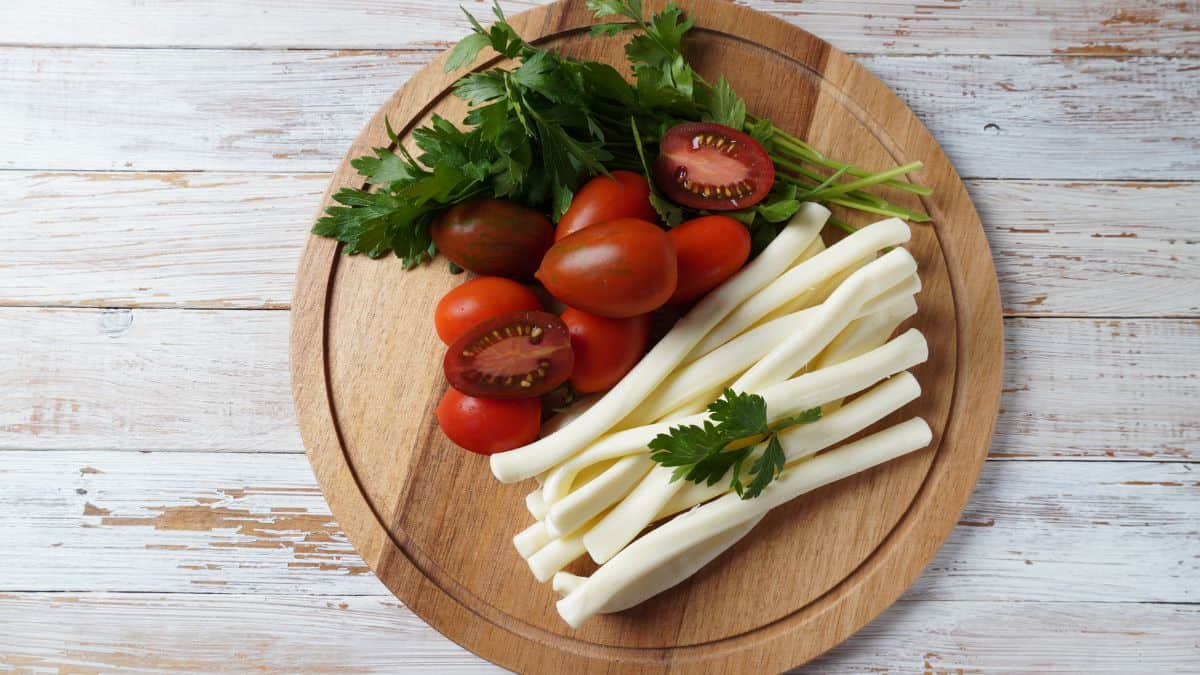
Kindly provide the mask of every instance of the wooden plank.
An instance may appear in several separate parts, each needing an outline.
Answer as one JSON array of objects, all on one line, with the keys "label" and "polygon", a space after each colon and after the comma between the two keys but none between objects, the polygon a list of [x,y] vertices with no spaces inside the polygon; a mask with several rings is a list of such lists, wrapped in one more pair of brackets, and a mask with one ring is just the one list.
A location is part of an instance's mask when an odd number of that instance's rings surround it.
[{"label": "wooden plank", "polygon": [[0,396],[0,447],[42,449],[202,450],[215,451],[302,451],[291,402],[287,360],[288,316],[279,312],[200,310],[94,310],[8,309],[0,312],[0,371],[6,375]]},{"label": "wooden plank", "polygon": [[276,175],[184,173],[48,173],[0,172],[0,252],[0,304],[123,307],[286,308],[289,304],[299,255],[329,176],[321,174]]},{"label": "wooden plank", "polygon": [[[0,305],[61,305],[119,307],[285,308],[290,304],[296,260],[328,177],[324,174],[48,173],[0,171],[0,216],[8,226],[0,231]],[[1200,301],[1194,291],[1200,272],[1200,183],[1074,183],[974,180],[967,185],[987,227],[1008,315],[1193,316],[1200,312]]]},{"label": "wooden plank", "polygon": [[[288,331],[287,313],[231,310],[120,310],[0,308],[0,371],[13,386],[0,387],[0,449],[71,450],[96,449],[302,452],[293,416],[285,347]],[[1003,458],[1094,458],[1194,460],[1200,458],[1200,424],[1196,417],[1195,383],[1200,367],[1200,320],[1157,320],[1011,319],[1006,322],[1007,350],[1005,392],[991,456]]]},{"label": "wooden plank", "polygon": [[[8,452],[0,470],[0,532],[6,544],[0,551],[0,591],[102,591],[388,595],[356,554],[331,516],[304,456],[194,453]],[[1149,462],[989,462],[956,530],[907,596],[916,600],[1197,602],[1200,598],[1200,473],[1192,464]]]},{"label": "wooden plank", "polygon": [[1197,415],[1196,388],[1200,362],[1200,321],[1053,320],[1013,319],[1006,322],[1005,385],[997,431],[992,441],[991,456],[1001,458],[1064,457],[1095,458],[1200,459],[1200,419]]},{"label": "wooden plank", "polygon": [[[279,595],[55,594],[18,593],[0,597],[0,626],[5,627],[5,643],[0,649],[0,666],[18,669],[75,672],[130,670],[228,672],[233,654],[238,669],[293,672],[389,672],[454,674],[505,672],[470,654],[433,630],[395,600],[379,597]],[[893,673],[1070,672],[1123,675],[1132,672],[1191,673],[1200,668],[1200,652],[1194,638],[1200,623],[1200,608],[1193,606],[1096,603],[915,602],[902,600],[849,640],[796,673],[835,675]]]},{"label": "wooden plank", "polygon": [[[821,36],[843,50],[858,53],[1053,54],[1197,54],[1197,6],[1192,2],[1158,2],[1154,0],[1041,2],[1034,0],[962,0],[939,2],[912,0],[742,0],[738,3],[765,11]],[[344,0],[334,3],[289,3],[282,0],[261,0],[250,5],[232,0],[179,2],[149,5],[132,0],[65,0],[49,6],[30,0],[11,0],[0,7],[0,44],[69,46],[76,45],[156,47],[414,48],[440,47],[467,32],[469,26],[455,4],[435,0]],[[548,0],[506,0],[500,4],[509,15]],[[482,3],[468,7],[485,22],[491,15]]]},{"label": "wooden plank", "polygon": [[[44,170],[253,170],[281,172],[332,170],[371,113],[415,70],[434,56],[432,52],[85,49],[1,48],[0,65],[7,87],[0,101],[0,168]],[[964,177],[1066,179],[1200,179],[1200,118],[1190,113],[1200,106],[1200,88],[1193,86],[1196,60],[1149,57],[1081,59],[1066,57],[917,57],[871,56],[861,61],[898,91],[936,135]]]},{"label": "wooden plank", "polygon": [[1200,184],[1152,183],[1042,183],[1019,181],[968,181],[968,188],[983,219],[996,265],[1006,313],[1026,316],[1083,315],[1110,316],[1195,316],[1200,309],[1200,295],[1196,291],[1200,277]]}]

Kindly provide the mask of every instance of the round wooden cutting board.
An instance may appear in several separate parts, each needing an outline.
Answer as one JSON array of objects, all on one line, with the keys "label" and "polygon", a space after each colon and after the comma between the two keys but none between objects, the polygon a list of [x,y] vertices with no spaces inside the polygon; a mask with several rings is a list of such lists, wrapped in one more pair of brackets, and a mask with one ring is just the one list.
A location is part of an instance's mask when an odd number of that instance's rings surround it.
[{"label": "round wooden cutting board", "polygon": [[[456,642],[499,665],[522,672],[770,672],[797,666],[837,644],[879,614],[915,579],[953,527],[977,479],[995,421],[1001,384],[1002,324],[996,277],[980,221],[951,163],[913,113],[867,70],[814,36],[772,17],[714,0],[686,3],[697,24],[686,40],[691,63],[710,80],[725,74],[755,114],[771,119],[828,154],[877,171],[919,159],[927,167],[914,177],[935,190],[929,199],[894,191],[887,198],[931,215],[933,224],[916,224],[909,248],[918,260],[924,285],[915,324],[929,339],[931,358],[913,371],[923,386],[923,397],[883,424],[921,414],[935,431],[931,447],[805,496],[771,513],[748,537],[682,585],[624,613],[596,618],[575,632],[556,615],[551,587],[536,582],[510,542],[512,536],[532,522],[523,502],[533,483],[502,485],[491,476],[486,458],[461,451],[443,437],[432,414],[445,386],[432,316],[437,299],[463,279],[449,274],[444,260],[405,273],[398,261],[342,256],[335,241],[311,237],[302,259],[293,307],[292,366],[300,427],[317,477],[340,525],[379,578],[413,611]],[[386,144],[385,115],[403,135],[436,113],[459,121],[465,108],[448,93],[457,74],[443,74],[442,57],[415,76],[382,108],[355,142],[329,188],[363,184],[347,161]],[[570,0],[527,11],[510,21],[529,40],[571,55],[625,66],[621,38],[591,38],[586,28],[594,21],[582,0]],[[837,213],[857,225],[873,220],[861,214]],[[587,574],[591,569],[579,561],[570,570]],[[477,69],[497,63],[482,56]],[[649,0],[647,12],[665,3]]]}]

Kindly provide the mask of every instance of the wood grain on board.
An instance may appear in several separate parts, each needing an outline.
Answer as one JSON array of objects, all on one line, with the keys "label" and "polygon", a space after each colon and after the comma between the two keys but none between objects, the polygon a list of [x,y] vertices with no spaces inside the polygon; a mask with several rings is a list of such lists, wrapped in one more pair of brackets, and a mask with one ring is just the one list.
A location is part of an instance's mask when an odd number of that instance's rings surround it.
[{"label": "wood grain on board", "polygon": [[[230,594],[387,595],[388,591],[368,569],[334,520],[303,456],[71,451],[67,452],[7,452],[0,456],[0,534],[7,544],[0,551],[0,592],[41,591],[197,592]],[[972,501],[948,540],[906,597],[911,600],[1041,602],[1195,602],[1200,591],[1200,467],[1183,462],[989,462],[985,465]]]},{"label": "wood grain on board", "polygon": [[[0,73],[4,74],[5,94],[0,100],[0,169],[83,170],[332,171],[370,114],[436,52],[0,48]],[[991,178],[1197,180],[1200,176],[1200,117],[1192,114],[1200,105],[1200,88],[1194,86],[1198,61],[1193,58],[1127,58],[924,56],[869,56],[858,60],[892,87],[934,134],[963,176]],[[794,91],[773,98],[795,102]]]},{"label": "wood grain on board", "polygon": [[[0,595],[0,622],[13,642],[0,648],[0,668],[74,672],[100,672],[139,668],[163,672],[228,672],[232,654],[241,669],[280,672],[426,673],[444,675],[507,673],[452,644],[391,597],[280,595],[67,594],[16,593]],[[860,632],[807,667],[791,671],[797,675],[876,675],[883,673],[1081,672],[1097,675],[1127,675],[1133,667],[1139,672],[1193,674],[1200,666],[1194,641],[1200,610],[1197,606],[1087,602],[1049,603],[900,601]]]},{"label": "wood grain on board", "polygon": [[[738,0],[738,4],[764,11],[818,35],[843,51],[859,54],[902,53],[1127,55],[1132,54],[1193,55],[1200,51],[1198,7],[1194,0],[1164,2],[1157,0],[1069,0],[1050,3],[1033,0]],[[0,44],[76,45],[158,47],[309,48],[441,48],[470,30],[456,3],[443,0],[342,0],[324,3],[298,3],[285,0],[259,0],[251,4],[234,0],[192,0],[162,4],[125,0],[61,0],[48,6],[33,0],[9,0],[0,7]],[[545,3],[549,0],[504,0],[499,4],[510,14]],[[462,3],[485,23],[491,17],[487,2]]]},{"label": "wood grain on board", "polygon": [[[125,310],[0,308],[0,370],[19,386],[0,387],[0,449],[255,452],[301,452],[288,385],[288,362],[278,346],[286,340],[289,318],[285,312],[181,310]],[[1010,319],[1006,321],[1006,364],[1002,411],[991,448],[993,458],[1062,459],[1200,460],[1200,424],[1195,413],[1195,373],[1200,372],[1200,320]]]},{"label": "wood grain on board", "polygon": [[[0,172],[0,216],[9,227],[0,228],[0,305],[38,305],[124,307],[283,308],[290,305],[296,265],[315,207],[329,179],[328,174],[13,172]],[[1200,184],[966,180],[985,227],[995,260],[1006,316],[1200,316],[1200,297],[1194,291],[1200,271]]]},{"label": "wood grain on board", "polygon": [[[693,66],[707,78],[723,72],[748,105],[835,156],[855,156],[864,167],[892,166],[921,156],[927,167],[916,177],[936,190],[931,198],[893,197],[933,214],[937,228],[916,228],[907,247],[919,261],[925,291],[914,326],[923,329],[935,358],[915,370],[926,392],[906,413],[928,419],[936,438],[929,448],[808,495],[769,514],[746,540],[683,584],[626,612],[596,618],[576,631],[566,627],[553,608],[554,596],[525,573],[525,563],[511,553],[511,535],[526,524],[519,486],[501,486],[487,473],[483,460],[456,452],[428,417],[445,387],[435,356],[442,348],[422,318],[457,280],[434,266],[411,271],[339,255],[329,240],[310,239],[302,259],[293,310],[292,366],[299,424],[319,482],[346,534],[384,583],[431,625],[492,662],[521,671],[698,672],[734,666],[776,670],[804,662],[845,639],[899,597],[951,531],[987,452],[1001,387],[1002,331],[999,295],[982,226],[949,160],[904,105],[863,68],[813,37],[767,17],[716,1],[694,4],[697,27],[686,46]],[[442,72],[439,60],[417,75],[378,112],[349,151],[350,157],[387,142],[382,120],[389,117],[404,132],[430,115],[461,116],[462,103],[446,94],[456,76]],[[584,38],[577,29],[591,22],[582,0],[557,4],[513,18],[520,29],[577,58],[623,61],[622,42]],[[770,603],[755,598],[756,580],[795,566],[808,570],[775,586]],[[332,179],[330,191],[360,180],[346,161]],[[448,482],[473,499],[457,499],[443,488]],[[829,530],[844,533],[836,539],[821,539]]]}]

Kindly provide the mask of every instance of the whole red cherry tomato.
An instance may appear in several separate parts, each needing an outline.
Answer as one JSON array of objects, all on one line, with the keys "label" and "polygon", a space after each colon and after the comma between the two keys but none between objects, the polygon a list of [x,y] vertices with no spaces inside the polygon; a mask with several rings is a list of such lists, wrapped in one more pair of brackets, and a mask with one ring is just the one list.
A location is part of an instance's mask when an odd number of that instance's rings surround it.
[{"label": "whole red cherry tomato", "polygon": [[647,313],[663,305],[675,291],[677,277],[676,256],[673,242],[662,229],[646,221],[626,218],[590,226],[557,242],[547,253],[535,276],[544,284],[549,292],[567,305],[604,317],[621,318]]},{"label": "whole red cherry tomato", "polygon": [[554,239],[554,228],[548,219],[540,213],[508,201],[489,199],[461,203],[449,209],[441,215],[431,228],[431,236],[439,251],[459,266],[480,275],[493,275],[519,279],[529,277],[537,268],[538,264]]},{"label": "whole red cherry tomato", "polygon": [[635,366],[644,353],[651,322],[649,314],[617,319],[601,317],[568,307],[560,316],[567,326],[575,359],[574,367],[569,381],[575,390],[582,393],[598,392],[611,388]]},{"label": "whole red cherry tomato", "polygon": [[683,223],[667,232],[676,247],[678,266],[678,281],[676,290],[670,299],[670,303],[685,303],[700,297],[715,288],[739,270],[745,263],[751,250],[751,237],[746,227],[736,220],[726,216],[714,215],[697,218]]},{"label": "whole red cherry tomato", "polygon": [[630,171],[617,170],[611,172],[611,176],[600,175],[587,182],[575,195],[568,209],[559,220],[555,233],[555,242],[591,225],[621,218],[635,218],[653,222],[658,217],[649,200],[650,194],[648,181],[641,175]]},{"label": "whole red cherry tomato", "polygon": [[516,282],[502,277],[480,277],[461,284],[448,292],[438,303],[435,313],[435,326],[440,339],[448,346],[473,326],[491,318],[518,311],[538,311],[543,309],[541,302],[532,291]]},{"label": "whole red cherry tomato", "polygon": [[517,448],[536,440],[540,429],[541,405],[538,399],[499,400],[471,397],[451,388],[445,393],[435,413],[442,430],[451,441],[463,448],[475,453],[488,455]]},{"label": "whole red cherry tomato", "polygon": [[655,183],[671,200],[691,208],[720,211],[741,209],[756,204],[767,195],[774,181],[774,166],[765,149],[749,135],[722,125],[710,123],[684,123],[671,128],[660,141],[660,154],[653,167]]}]

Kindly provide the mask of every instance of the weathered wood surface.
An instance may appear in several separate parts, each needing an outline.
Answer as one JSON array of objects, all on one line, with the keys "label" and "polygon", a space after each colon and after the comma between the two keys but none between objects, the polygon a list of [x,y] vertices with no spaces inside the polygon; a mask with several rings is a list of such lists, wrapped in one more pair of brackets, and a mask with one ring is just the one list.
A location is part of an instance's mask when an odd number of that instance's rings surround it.
[{"label": "weathered wood surface", "polygon": [[[360,560],[331,516],[303,456],[190,453],[8,452],[0,455],[0,533],[7,545],[0,549],[0,591],[268,593],[307,595],[372,595],[389,593]],[[1012,601],[1196,602],[1200,594],[1200,471],[1190,463],[1067,462],[988,462],[959,526],[906,598],[955,601]]]},{"label": "weathered wood surface", "polygon": [[[283,172],[332,170],[368,118],[407,78],[435,55],[431,52],[0,48],[0,68],[6,91],[0,99],[0,168],[42,170],[249,170]],[[1060,179],[1200,179],[1200,88],[1195,86],[1196,58],[1127,58],[923,56],[868,56],[859,60],[898,92],[931,130],[964,177]]]},{"label": "weathered wood surface", "polygon": [[[179,671],[211,673],[231,671],[435,673],[449,675],[504,672],[449,642],[392,598],[359,596],[13,593],[0,596],[0,623],[9,642],[0,643],[0,667],[48,672]],[[1196,606],[1087,602],[1051,603],[942,602],[901,600],[844,644],[795,673],[818,675],[877,675],[881,673],[923,673],[1074,672],[1101,675],[1127,675],[1131,672],[1192,674],[1200,667],[1195,639],[1200,613]]]},{"label": "weathered wood surface", "polygon": [[[198,310],[125,310],[0,308],[0,371],[13,386],[0,387],[0,449],[32,450],[109,449],[152,451],[177,450],[228,452],[301,452],[289,389],[286,344],[289,318],[285,312]],[[1002,411],[992,446],[993,458],[1200,459],[1200,419],[1196,414],[1197,374],[1200,370],[1200,320],[1009,319],[1006,323],[1007,356]]]},{"label": "weathered wood surface", "polygon": [[5,309],[0,310],[0,373],[5,374],[0,401],[0,449],[50,449],[197,450],[220,452],[287,451],[302,452],[289,388],[287,351],[288,316],[279,312],[178,310]]},{"label": "weathered wood surface", "polygon": [[[0,669],[228,671],[231,663],[270,670],[494,672],[493,668],[438,635],[383,592],[334,525],[299,452],[287,390],[284,313],[0,309],[0,448],[43,452],[0,452],[0,533],[1,584],[0,601]],[[371,112],[424,62],[467,30],[456,4],[434,0],[340,0],[336,3],[92,0],[40,3],[0,2],[0,46],[0,62],[0,168],[31,171],[0,171],[0,304],[281,309],[289,304],[294,262],[327,175]],[[1196,461],[1200,332],[1195,321],[1009,319],[1006,394],[992,457],[1140,459],[1144,464],[991,461],[962,523],[906,600],[805,671],[814,673],[943,672],[1198,672],[1194,465],[1155,461]],[[967,181],[989,231],[1008,314],[1026,316],[1196,317],[1197,185],[1145,181],[1197,180],[1199,9],[1197,2],[980,0],[745,0],[858,54],[917,110],[966,175],[1022,180]],[[179,47],[184,49],[58,49],[54,46]],[[267,451],[259,456],[153,451]],[[505,0],[506,10],[517,11],[545,0]],[[37,175],[44,169],[108,174]],[[117,589],[168,593],[87,593]],[[1111,178],[1124,184],[1070,182]]]},{"label": "weathered wood surface", "polygon": [[[304,236],[328,179],[327,174],[159,173],[48,173],[15,171],[0,173],[0,251],[5,251],[0,270],[0,305],[136,307],[283,308],[290,304],[293,278]],[[1196,316],[1200,311],[1200,212],[1200,183],[1097,183],[973,180],[966,184],[984,220],[995,259],[1007,316]]]},{"label": "weathered wood surface", "polygon": [[[1155,0],[1070,0],[1051,3],[1023,0],[738,0],[738,4],[765,11],[817,34],[843,50],[855,53],[903,53],[1124,55],[1133,54],[1195,55],[1200,49],[1196,2],[1163,2]],[[125,0],[61,0],[50,5],[30,0],[10,0],[0,7],[0,45],[73,45],[158,47],[311,48],[440,48],[466,33],[469,28],[456,3],[439,0],[345,0],[322,3],[297,3],[284,0],[260,0],[253,2],[198,0],[162,4]],[[509,15],[549,0],[505,0],[500,4]],[[483,21],[490,16],[487,3],[463,3]]]}]

